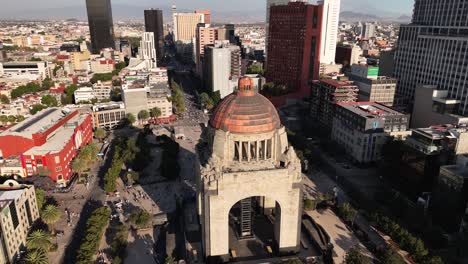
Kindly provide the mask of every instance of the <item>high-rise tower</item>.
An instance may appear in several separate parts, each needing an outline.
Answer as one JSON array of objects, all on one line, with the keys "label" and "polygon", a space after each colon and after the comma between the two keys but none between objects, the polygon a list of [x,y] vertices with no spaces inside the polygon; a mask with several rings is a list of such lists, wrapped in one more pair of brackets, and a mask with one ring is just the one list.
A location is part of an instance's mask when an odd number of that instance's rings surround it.
[{"label": "high-rise tower", "polygon": [[319,5],[323,5],[322,30],[321,35],[322,33],[320,48],[320,63],[325,64],[335,64],[335,59],[337,42],[340,8],[340,4],[341,0],[321,0],[317,2]]},{"label": "high-rise tower", "polygon": [[112,15],[111,0],[86,0],[87,11],[88,17],[91,40],[92,52],[95,54],[99,53],[101,49],[106,48],[115,48],[114,35],[113,20]]},{"label": "high-rise tower", "polygon": [[157,67],[157,61],[156,63],[157,56],[157,52],[155,47],[154,34],[153,32],[144,32],[140,43],[140,47],[139,51],[140,53],[140,58],[144,60],[146,62],[147,68],[151,69]]},{"label": "high-rise tower", "polygon": [[145,31],[154,33],[154,39],[155,37],[154,44],[155,42],[156,53],[158,57],[158,59],[161,59],[163,49],[164,45],[164,39],[163,18],[163,14],[162,10],[158,9],[150,9],[144,11],[145,23]]},{"label": "high-rise tower", "polygon": [[468,58],[467,54],[468,46],[468,6],[466,0],[415,0],[412,23],[408,25],[402,25],[399,34],[398,48],[395,57],[395,66],[394,75],[398,79],[397,94],[402,97],[412,100],[419,85],[435,85],[440,90],[447,90],[449,99],[460,101],[453,111],[464,116],[468,113],[467,105],[468,87]]}]

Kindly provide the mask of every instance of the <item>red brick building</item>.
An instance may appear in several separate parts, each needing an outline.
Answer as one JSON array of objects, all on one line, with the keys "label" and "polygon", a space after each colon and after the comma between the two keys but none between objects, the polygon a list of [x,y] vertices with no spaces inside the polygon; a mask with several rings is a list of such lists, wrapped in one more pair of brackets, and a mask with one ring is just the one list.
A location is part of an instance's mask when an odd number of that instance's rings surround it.
[{"label": "red brick building", "polygon": [[285,85],[297,91],[290,96],[302,98],[309,96],[310,92],[310,83],[314,80],[319,80],[320,64],[320,49],[323,8],[323,5],[310,5],[303,2],[291,2],[287,5],[272,6],[270,12],[268,50],[266,77],[267,81],[280,85]]},{"label": "red brick building", "polygon": [[42,168],[48,173],[49,177],[60,185],[66,185],[73,175],[70,164],[80,148],[92,141],[93,132],[92,131],[91,116],[88,114],[81,114],[77,111],[71,111],[59,108],[49,108],[42,111],[20,123],[0,133],[0,156],[3,158],[19,157],[24,171],[24,175],[31,176],[37,174]]}]

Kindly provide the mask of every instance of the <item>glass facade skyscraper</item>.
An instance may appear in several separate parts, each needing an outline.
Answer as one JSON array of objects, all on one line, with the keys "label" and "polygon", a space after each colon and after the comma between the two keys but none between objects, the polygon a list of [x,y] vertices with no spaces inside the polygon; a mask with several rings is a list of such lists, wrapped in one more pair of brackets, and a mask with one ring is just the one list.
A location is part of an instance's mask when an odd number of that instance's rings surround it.
[{"label": "glass facade skyscraper", "polygon": [[112,15],[111,0],[86,0],[87,10],[89,25],[91,40],[92,52],[97,55],[101,49],[106,48],[115,48],[114,35],[113,20]]},{"label": "glass facade skyscraper", "polygon": [[144,11],[145,23],[145,31],[154,33],[156,53],[158,59],[161,59],[163,49],[164,45],[164,39],[163,18],[163,14],[162,10],[158,9],[150,9]]}]

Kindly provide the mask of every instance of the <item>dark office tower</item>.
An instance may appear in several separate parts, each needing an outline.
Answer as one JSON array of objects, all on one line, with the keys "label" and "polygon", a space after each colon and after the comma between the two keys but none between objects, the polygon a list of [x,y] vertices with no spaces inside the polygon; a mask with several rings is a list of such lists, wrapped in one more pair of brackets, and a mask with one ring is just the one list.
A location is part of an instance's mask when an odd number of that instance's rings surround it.
[{"label": "dark office tower", "polygon": [[156,50],[156,54],[158,59],[161,59],[163,49],[164,45],[164,39],[163,18],[163,14],[162,10],[158,9],[150,9],[144,11],[145,23],[145,31],[148,32],[154,32]]},{"label": "dark office tower", "polygon": [[114,48],[115,44],[114,39],[114,33],[112,13],[111,0],[86,0],[87,10],[89,25],[91,39],[92,53],[97,54],[104,48]]},{"label": "dark office tower", "polygon": [[447,99],[458,102],[454,112],[463,115],[468,115],[468,55],[468,2],[464,0],[415,0],[412,23],[408,25],[402,25],[399,34],[398,48],[395,57],[395,63],[394,76],[398,79],[397,94],[402,97],[410,100],[414,100],[415,90],[422,85],[434,85],[440,90],[447,90],[449,95]]},{"label": "dark office tower", "polygon": [[283,85],[300,93],[301,98],[310,96],[310,81],[319,79],[320,63],[321,25],[323,10],[323,5],[310,5],[303,2],[289,2],[288,5],[279,5],[271,7],[270,12],[267,65],[266,78],[268,82],[272,82],[279,85]]}]

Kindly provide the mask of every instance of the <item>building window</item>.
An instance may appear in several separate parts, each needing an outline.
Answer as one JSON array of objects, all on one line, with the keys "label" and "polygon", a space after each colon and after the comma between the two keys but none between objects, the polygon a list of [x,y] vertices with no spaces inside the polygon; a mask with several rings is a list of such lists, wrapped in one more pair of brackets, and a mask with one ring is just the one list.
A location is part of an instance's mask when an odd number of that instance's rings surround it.
[{"label": "building window", "polygon": [[63,169],[61,168],[63,167],[59,166],[55,168],[56,172],[59,172]]},{"label": "building window", "polygon": [[55,163],[58,164],[60,163],[60,157],[58,156],[53,157],[55,158]]}]

